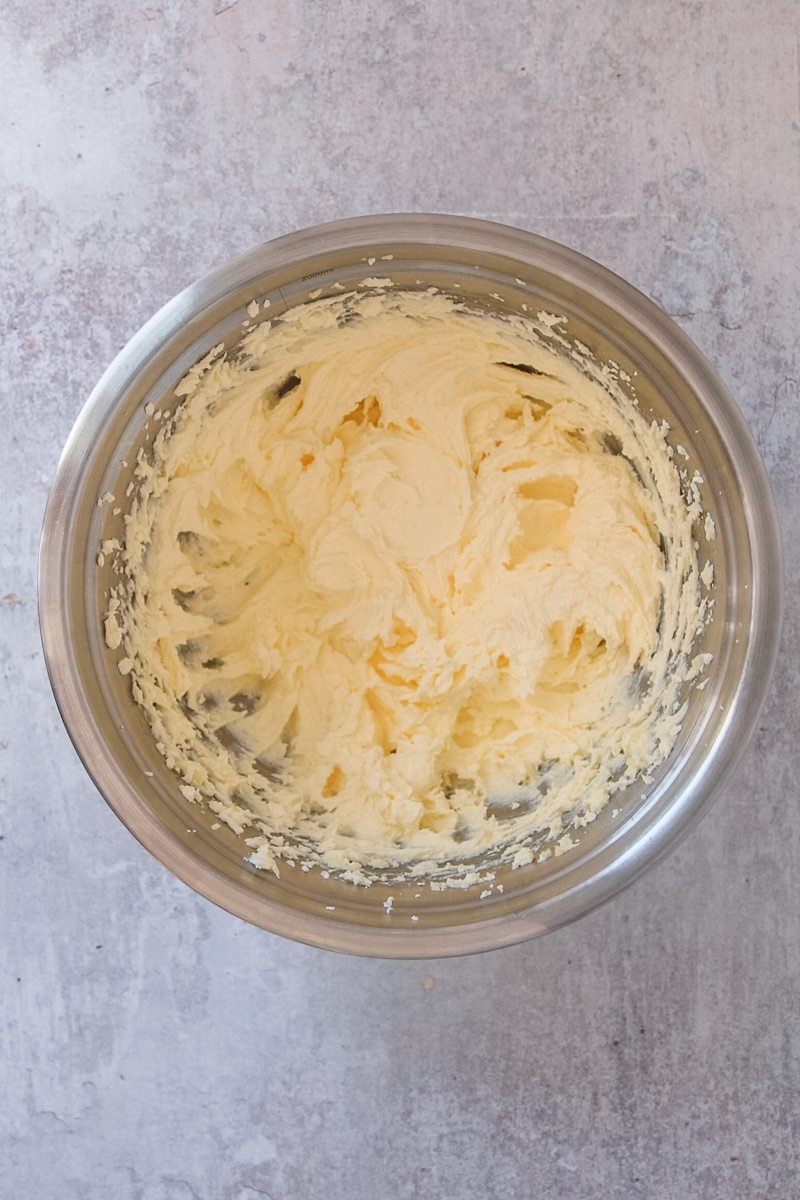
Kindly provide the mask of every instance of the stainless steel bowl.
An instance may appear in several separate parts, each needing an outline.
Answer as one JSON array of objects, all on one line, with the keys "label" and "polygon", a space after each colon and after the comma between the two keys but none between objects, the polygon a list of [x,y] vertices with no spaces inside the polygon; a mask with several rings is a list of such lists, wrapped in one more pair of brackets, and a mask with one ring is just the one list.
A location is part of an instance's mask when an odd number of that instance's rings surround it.
[{"label": "stainless steel bowl", "polygon": [[[449,216],[403,215],[357,218],[298,232],[260,246],[186,289],[151,319],[112,363],[80,413],[62,456],[46,509],[40,559],[40,616],[44,649],[54,692],[68,731],[90,775],[119,818],[150,852],[197,892],[252,923],[307,943],[367,955],[408,958],[451,955],[508,945],[558,927],[609,899],[676,844],[729,774],[757,720],[774,664],[780,623],[781,577],[777,523],[766,475],[743,418],[723,384],[691,341],[649,299],[599,265],[539,236],[491,223]],[[123,498],[137,450],[147,443],[145,405],[175,407],[174,388],[189,367],[220,341],[230,348],[240,339],[249,301],[270,299],[270,316],[319,294],[359,287],[365,276],[377,274],[399,287],[435,286],[497,312],[545,309],[568,317],[567,332],[603,360],[613,359],[634,378],[642,412],[666,419],[704,478],[703,499],[718,528],[710,555],[714,563],[716,610],[701,647],[715,654],[706,691],[692,691],[678,745],[647,789],[633,787],[580,834],[578,848],[545,863],[497,873],[505,891],[480,899],[479,890],[432,892],[409,883],[365,889],[284,865],[279,880],[244,863],[242,842],[225,828],[213,831],[213,815],[184,800],[102,638],[101,625],[111,568],[95,563],[101,538],[121,535],[124,499],[97,507],[104,492]]]}]

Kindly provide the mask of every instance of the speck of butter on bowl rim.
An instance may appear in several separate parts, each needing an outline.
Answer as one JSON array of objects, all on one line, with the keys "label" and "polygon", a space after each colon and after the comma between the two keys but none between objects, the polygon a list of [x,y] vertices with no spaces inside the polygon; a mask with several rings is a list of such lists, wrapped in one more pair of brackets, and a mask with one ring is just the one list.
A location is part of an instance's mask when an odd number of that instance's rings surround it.
[{"label": "speck of butter on bowl rim", "polygon": [[704,524],[704,529],[706,540],[709,542],[713,542],[716,537],[716,527],[714,519],[711,513],[707,512],[705,515]]}]

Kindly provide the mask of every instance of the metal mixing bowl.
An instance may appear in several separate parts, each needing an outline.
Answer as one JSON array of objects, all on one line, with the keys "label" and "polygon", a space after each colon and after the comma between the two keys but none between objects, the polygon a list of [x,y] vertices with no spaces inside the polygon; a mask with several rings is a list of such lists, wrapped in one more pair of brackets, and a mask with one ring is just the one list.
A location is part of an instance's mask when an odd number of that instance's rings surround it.
[{"label": "metal mixing bowl", "polygon": [[[764,470],[743,418],[721,381],[691,341],[651,301],[598,264],[536,235],[487,222],[447,216],[405,215],[357,218],[291,234],[256,248],[183,291],[150,320],[113,362],[87,401],[63,452],[46,510],[40,560],[40,618],[51,683],[67,729],[89,773],[113,810],[146,848],[188,885],[226,909],[264,928],[311,944],[362,954],[404,957],[451,955],[511,944],[560,926],[606,901],[660,857],[687,831],[731,770],[756,722],[774,665],[780,623],[781,571],[776,517]],[[270,300],[269,316],[314,297],[356,288],[371,274],[404,288],[435,286],[495,312],[548,310],[568,317],[567,334],[633,376],[641,410],[670,423],[672,443],[681,443],[704,478],[703,503],[715,521],[718,536],[707,548],[698,530],[701,553],[715,564],[715,616],[699,646],[714,654],[705,691],[693,690],[677,746],[648,787],[632,787],[578,835],[579,847],[558,858],[497,874],[505,890],[480,899],[481,886],[437,893],[410,883],[362,888],[283,864],[280,879],[247,865],[241,840],[226,828],[213,831],[214,815],[184,800],[114,659],[103,643],[101,620],[111,576],[96,560],[100,539],[121,536],[125,492],[137,450],[147,442],[145,405],[174,408],[174,388],[188,368],[219,342],[231,348],[240,340],[250,300]],[[116,504],[97,504],[104,492],[120,498]]]}]

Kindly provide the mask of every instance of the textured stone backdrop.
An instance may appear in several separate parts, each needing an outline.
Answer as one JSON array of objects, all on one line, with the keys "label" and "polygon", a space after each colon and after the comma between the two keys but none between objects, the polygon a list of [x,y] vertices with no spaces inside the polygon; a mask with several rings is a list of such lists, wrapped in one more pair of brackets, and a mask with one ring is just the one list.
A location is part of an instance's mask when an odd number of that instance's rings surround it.
[{"label": "textured stone backdrop", "polygon": [[[800,448],[798,9],[794,0],[595,0],[403,3],[399,0],[210,0],[146,4],[4,0],[0,24],[2,251],[0,534],[0,1196],[23,1200],[362,1200],[496,1198],[787,1200],[798,1194],[800,1128],[799,645],[800,546],[797,461]],[[149,859],[102,803],[73,754],[47,687],[35,616],[36,545],[47,487],[61,447],[88,389],[139,324],[179,288],[250,244],[310,223],[373,210],[443,210],[497,218],[564,241],[615,269],[659,301],[714,360],[751,422],[771,473],[785,533],[787,610],[778,675],[758,736],[714,812],[677,854],[610,906],[543,941],[474,959],[416,965],[349,960],[276,940],[209,906]]]}]

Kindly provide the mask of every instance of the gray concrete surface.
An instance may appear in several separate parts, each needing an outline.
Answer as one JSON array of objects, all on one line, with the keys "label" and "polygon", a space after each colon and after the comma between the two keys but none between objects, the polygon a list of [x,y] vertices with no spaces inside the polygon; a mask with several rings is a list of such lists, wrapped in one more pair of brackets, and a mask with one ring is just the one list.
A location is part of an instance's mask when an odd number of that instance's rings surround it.
[{"label": "gray concrete surface", "polygon": [[[0,587],[0,1196],[23,1200],[359,1200],[499,1198],[789,1200],[800,1194],[800,861],[798,704],[800,360],[797,4],[791,1],[532,3],[255,0],[125,4],[5,0],[0,25],[3,332]],[[389,209],[433,209],[491,216],[563,240],[622,273],[665,306],[716,363],[751,421],[771,473],[785,533],[787,613],[776,683],[756,739],[713,815],[673,857],[607,908],[547,939],[498,954],[424,965],[349,960],[279,941],[211,908],[149,860],[98,798],[71,749],[48,690],[37,633],[36,544],[49,478],[79,406],[105,365],[147,316],[184,284],[252,243],[321,219]]]}]

